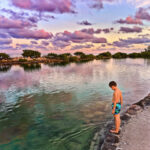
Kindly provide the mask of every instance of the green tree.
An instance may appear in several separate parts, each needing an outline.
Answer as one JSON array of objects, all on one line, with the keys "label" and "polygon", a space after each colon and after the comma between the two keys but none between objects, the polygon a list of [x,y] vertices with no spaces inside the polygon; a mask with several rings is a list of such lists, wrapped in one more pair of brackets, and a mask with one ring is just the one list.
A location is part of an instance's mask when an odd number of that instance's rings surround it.
[{"label": "green tree", "polygon": [[50,53],[45,57],[50,58],[58,58],[58,55],[54,53]]},{"label": "green tree", "polygon": [[144,58],[150,58],[150,51],[145,51],[141,52],[141,57]]},{"label": "green tree", "polygon": [[69,61],[71,62],[75,62],[78,61],[78,57],[74,56],[70,56],[72,57],[69,57]]},{"label": "green tree", "polygon": [[63,59],[63,62],[68,63],[69,61],[69,57],[65,54],[60,54],[59,57],[62,61]]},{"label": "green tree", "polygon": [[74,55],[78,56],[85,55],[83,52],[75,52]]},{"label": "green tree", "polygon": [[111,58],[112,56],[110,52],[103,52],[105,53],[101,53],[96,56],[96,58],[100,59],[107,58]]},{"label": "green tree", "polygon": [[0,53],[0,60],[5,59],[9,59],[10,57],[8,54],[4,53]]},{"label": "green tree", "polygon": [[118,59],[123,58],[127,58],[127,54],[126,53],[118,52],[116,53],[111,57],[116,58],[120,58]]},{"label": "green tree", "polygon": [[73,55],[70,53],[65,53],[62,55],[71,56]]},{"label": "green tree", "polygon": [[146,52],[150,52],[150,46],[148,46],[145,50]]},{"label": "green tree", "polygon": [[127,55],[129,56],[127,57],[132,58],[140,58],[141,57],[141,53],[131,53]]},{"label": "green tree", "polygon": [[85,55],[87,54],[82,54],[80,58],[83,59],[92,60],[96,57],[92,54],[89,54]]},{"label": "green tree", "polygon": [[41,56],[41,53],[37,51],[31,50],[23,50],[23,52],[22,56],[24,57],[37,58]]}]

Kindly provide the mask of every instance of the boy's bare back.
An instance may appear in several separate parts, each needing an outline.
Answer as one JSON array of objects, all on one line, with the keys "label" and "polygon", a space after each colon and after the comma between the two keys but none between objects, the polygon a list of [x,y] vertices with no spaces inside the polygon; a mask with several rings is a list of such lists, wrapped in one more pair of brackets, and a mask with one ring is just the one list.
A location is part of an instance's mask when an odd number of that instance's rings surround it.
[{"label": "boy's bare back", "polygon": [[120,102],[122,106],[123,102],[122,92],[120,91],[121,90],[117,88],[114,92],[113,95],[113,97],[112,102],[116,102],[116,103]]}]

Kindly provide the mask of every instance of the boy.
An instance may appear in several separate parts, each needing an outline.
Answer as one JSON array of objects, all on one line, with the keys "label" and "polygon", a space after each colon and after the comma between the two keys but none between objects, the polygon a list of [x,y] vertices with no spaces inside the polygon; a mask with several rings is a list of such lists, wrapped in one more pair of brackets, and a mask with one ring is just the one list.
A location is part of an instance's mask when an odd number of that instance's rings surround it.
[{"label": "boy", "polygon": [[123,100],[122,93],[117,86],[117,83],[115,81],[111,81],[109,84],[109,87],[113,90],[114,90],[112,101],[112,113],[114,116],[115,124],[115,128],[114,130],[110,130],[110,132],[114,133],[118,133],[119,132],[121,120],[120,119],[120,113],[121,107],[123,103]]}]

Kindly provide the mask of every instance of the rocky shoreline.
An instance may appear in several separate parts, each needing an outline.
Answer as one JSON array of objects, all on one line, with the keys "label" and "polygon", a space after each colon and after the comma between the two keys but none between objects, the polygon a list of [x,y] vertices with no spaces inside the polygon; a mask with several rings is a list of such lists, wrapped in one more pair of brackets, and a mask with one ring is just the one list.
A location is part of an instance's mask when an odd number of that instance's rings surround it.
[{"label": "rocky shoreline", "polygon": [[[113,126],[114,128],[114,121],[112,120],[108,122],[107,123],[104,128],[105,129],[100,130],[100,131],[95,133],[94,137],[91,142],[90,146],[90,150],[117,150],[117,146],[119,145],[120,139],[120,133],[118,134],[114,134],[109,132],[109,131]],[[124,128],[124,125],[126,125],[130,119],[138,113],[143,111],[145,107],[150,106],[150,92],[148,95],[138,102],[133,104],[122,114],[121,115],[121,128]]]}]

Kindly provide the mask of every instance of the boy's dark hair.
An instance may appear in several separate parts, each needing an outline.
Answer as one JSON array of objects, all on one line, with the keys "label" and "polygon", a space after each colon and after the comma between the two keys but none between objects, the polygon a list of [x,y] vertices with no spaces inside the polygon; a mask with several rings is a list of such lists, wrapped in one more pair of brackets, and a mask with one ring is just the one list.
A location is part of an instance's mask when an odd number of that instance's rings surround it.
[{"label": "boy's dark hair", "polygon": [[117,83],[115,81],[111,81],[110,83],[109,81],[109,86],[112,87],[113,86],[117,86]]}]

